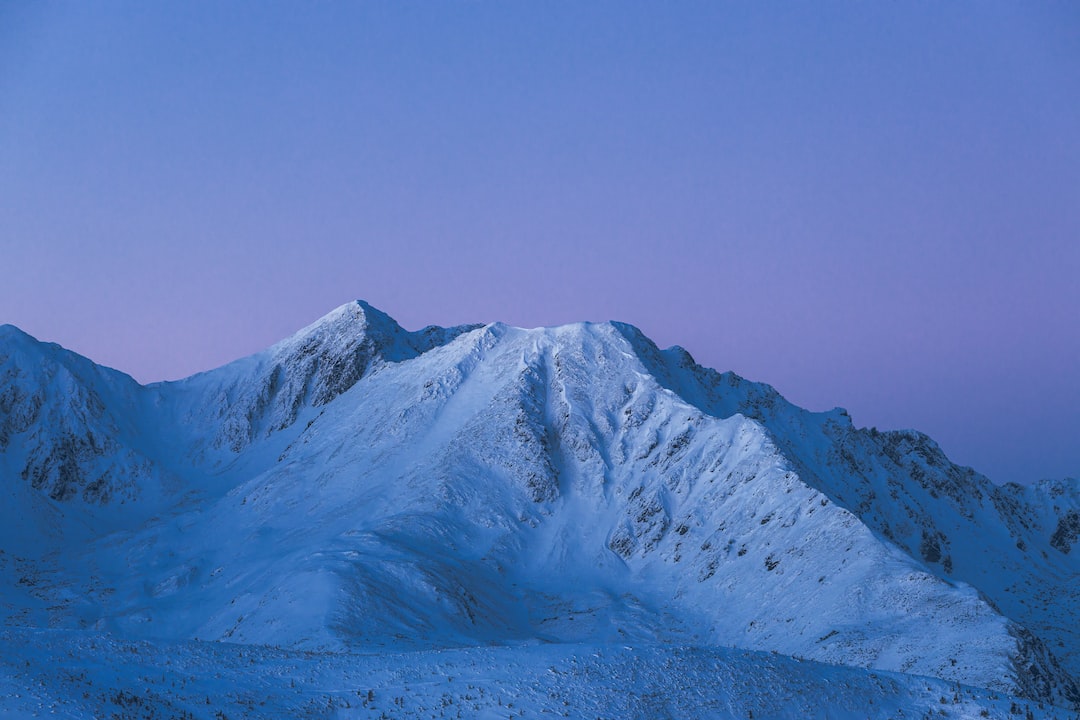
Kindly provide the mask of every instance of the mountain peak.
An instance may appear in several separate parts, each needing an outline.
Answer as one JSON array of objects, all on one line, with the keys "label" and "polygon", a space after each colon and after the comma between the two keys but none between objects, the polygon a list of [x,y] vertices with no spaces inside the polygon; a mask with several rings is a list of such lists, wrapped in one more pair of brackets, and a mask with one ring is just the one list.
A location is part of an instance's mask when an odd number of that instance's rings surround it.
[{"label": "mountain peak", "polygon": [[416,332],[406,331],[390,316],[361,299],[338,307],[299,331],[262,352],[202,375],[199,382],[215,384],[220,390],[213,396],[217,414],[226,418],[215,444],[238,452],[257,437],[271,434],[290,426],[306,408],[321,407],[347,391],[367,374],[387,365],[412,359],[478,326],[447,328],[431,326]]},{"label": "mountain peak", "polygon": [[386,313],[361,299],[356,299],[340,306],[331,311],[315,324],[338,321],[356,322],[369,327],[389,327],[400,330],[398,323]]},{"label": "mountain peak", "polygon": [[341,305],[288,338],[274,345],[270,350],[276,355],[293,352],[297,347],[317,345],[352,345],[366,336],[380,346],[392,346],[398,338],[406,333],[393,318],[362,300],[356,300],[351,302]]},{"label": "mountain peak", "polygon": [[6,345],[17,343],[24,345],[30,344],[35,345],[42,344],[38,340],[16,326],[11,324],[0,324],[0,341]]}]

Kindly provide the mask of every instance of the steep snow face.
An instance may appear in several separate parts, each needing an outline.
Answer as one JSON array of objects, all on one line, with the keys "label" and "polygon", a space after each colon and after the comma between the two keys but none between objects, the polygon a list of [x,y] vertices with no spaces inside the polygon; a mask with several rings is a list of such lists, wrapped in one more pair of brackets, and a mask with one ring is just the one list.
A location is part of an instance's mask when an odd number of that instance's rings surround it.
[{"label": "steep snow face", "polygon": [[[98,388],[102,418],[111,418],[119,448],[137,448],[180,484],[161,491],[153,512],[122,509],[138,521],[105,525],[92,512],[77,515],[87,529],[79,543],[63,542],[73,520],[51,526],[65,552],[51,565],[36,565],[49,582],[34,595],[52,625],[106,629],[132,636],[222,640],[316,649],[419,648],[523,641],[671,643],[739,646],[852,665],[928,675],[1066,704],[1080,698],[1067,669],[1076,649],[1074,591],[1059,564],[1018,565],[1045,546],[1071,563],[1076,492],[1059,491],[1056,506],[952,466],[922,435],[855,430],[844,412],[814,414],[791,406],[769,387],[700,368],[680,349],[660,351],[633,327],[612,323],[525,330],[499,324],[407,332],[370,305],[348,304],[266,352],[180,382],[142,387],[88,364],[71,381],[85,393]],[[1015,609],[997,597],[1028,579],[1063,590],[1035,608],[1028,588]],[[72,501],[40,485],[37,502],[66,511]],[[74,396],[42,390],[41,407]],[[33,363],[19,356],[20,379]],[[11,436],[28,437],[33,422]],[[4,464],[23,457],[6,450]]]},{"label": "steep snow face", "polygon": [[969,468],[953,465],[931,438],[914,431],[879,432],[875,429],[855,429],[844,410],[813,414],[790,404],[770,387],[700,367],[681,350],[660,352],[632,329],[626,331],[657,376],[703,410],[723,417],[737,412],[759,420],[800,473],[813,486],[854,514],[878,536],[898,546],[942,580],[965,582],[977,588],[998,609],[1021,626],[1012,630],[1030,657],[1053,655],[1051,665],[1060,661],[1072,676],[1080,675],[1080,624],[1080,558],[1069,551],[1080,525],[1077,502],[1080,491],[1075,481],[1044,482],[1028,490],[1015,485],[999,487]]},{"label": "steep snow face", "polygon": [[103,505],[136,500],[144,495],[159,493],[157,473],[146,453],[148,441],[139,425],[139,397],[142,389],[127,375],[100,367],[55,345],[42,344],[9,325],[0,327],[0,465],[9,483],[14,476],[55,501]]}]

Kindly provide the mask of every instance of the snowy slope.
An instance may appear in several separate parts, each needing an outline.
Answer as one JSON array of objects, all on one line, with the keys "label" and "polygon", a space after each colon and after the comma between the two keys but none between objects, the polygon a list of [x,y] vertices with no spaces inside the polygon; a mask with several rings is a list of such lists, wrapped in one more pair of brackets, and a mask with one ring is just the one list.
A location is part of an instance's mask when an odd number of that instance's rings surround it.
[{"label": "snowy slope", "polygon": [[136,499],[147,493],[157,493],[159,481],[146,454],[146,439],[138,427],[137,396],[141,389],[130,377],[98,366],[53,344],[41,344],[10,325],[0,326],[0,450],[7,472],[17,472],[21,479],[53,500],[98,504],[113,504]]},{"label": "snowy slope", "polygon": [[652,662],[667,662],[666,646],[772,651],[834,664],[927,676],[1067,706],[1078,702],[1078,488],[1071,480],[1032,488],[997,487],[969,469],[955,467],[925,435],[855,429],[844,412],[810,413],[792,406],[767,386],[701,368],[680,348],[661,351],[631,326],[609,323],[526,330],[499,324],[407,332],[380,311],[360,302],[348,304],[267,351],[183,381],[146,386],[7,327],[0,336],[0,483],[7,494],[0,560],[4,614],[9,625],[66,627],[169,642],[197,639],[335,652],[394,652],[542,642],[587,647],[612,643],[651,648]]},{"label": "snowy slope", "polygon": [[721,415],[738,412],[760,420],[808,480],[834,501],[855,514],[876,534],[900,546],[909,556],[921,560],[934,574],[948,581],[959,580],[975,587],[996,607],[1036,636],[1016,627],[1020,641],[1042,655],[1048,646],[1074,677],[1080,674],[1080,625],[1075,621],[1080,607],[1080,556],[1070,550],[1080,531],[1080,483],[1074,480],[1047,481],[1026,489],[1016,485],[997,486],[973,470],[951,464],[931,438],[914,431],[879,432],[875,429],[856,429],[842,410],[821,414],[810,413],[789,404],[770,387],[702,368],[679,352],[652,359],[660,374],[705,411]]},{"label": "snowy slope", "polygon": [[321,655],[224,643],[126,641],[74,631],[0,630],[0,644],[12,649],[0,659],[0,707],[8,718],[54,717],[75,720],[114,718],[217,720],[221,718],[297,719],[476,718],[484,720],[530,717],[661,719],[666,718],[722,719],[739,718],[862,720],[866,718],[1018,718],[1066,720],[1076,715],[1055,707],[932,678],[825,665],[774,654],[732,649],[610,644],[510,645],[375,655]]}]

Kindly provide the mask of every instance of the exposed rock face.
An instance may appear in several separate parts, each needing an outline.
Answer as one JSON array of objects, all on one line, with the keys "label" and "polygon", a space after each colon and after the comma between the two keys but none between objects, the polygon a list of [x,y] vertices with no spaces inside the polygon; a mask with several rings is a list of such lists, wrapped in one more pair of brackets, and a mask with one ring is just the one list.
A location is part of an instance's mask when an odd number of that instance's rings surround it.
[{"label": "exposed rock face", "polygon": [[1050,539],[1050,545],[1063,553],[1068,554],[1072,548],[1072,546],[1080,536],[1080,513],[1074,510],[1069,510],[1059,521]]},{"label": "exposed rock face", "polygon": [[0,452],[17,466],[8,468],[33,487],[57,502],[75,500],[98,505],[135,498],[146,492],[157,493],[158,477],[152,462],[141,453],[136,418],[123,416],[136,409],[141,388],[127,376],[100,367],[57,346],[41,344],[10,326],[0,333]]}]

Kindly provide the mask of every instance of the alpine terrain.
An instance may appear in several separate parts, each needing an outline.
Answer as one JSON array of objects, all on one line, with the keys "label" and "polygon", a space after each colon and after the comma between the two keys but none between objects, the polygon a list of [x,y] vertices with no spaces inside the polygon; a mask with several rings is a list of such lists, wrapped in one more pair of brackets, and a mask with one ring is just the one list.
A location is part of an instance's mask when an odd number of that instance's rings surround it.
[{"label": "alpine terrain", "polygon": [[397,717],[890,717],[1075,717],[1080,705],[1080,483],[1074,480],[999,486],[969,468],[956,466],[923,433],[855,428],[845,410],[813,413],[790,404],[769,386],[701,367],[681,348],[660,349],[634,327],[616,322],[524,330],[499,323],[409,332],[366,302],[349,303],[268,350],[185,380],[145,385],[7,325],[0,332],[0,715],[80,718]]}]

